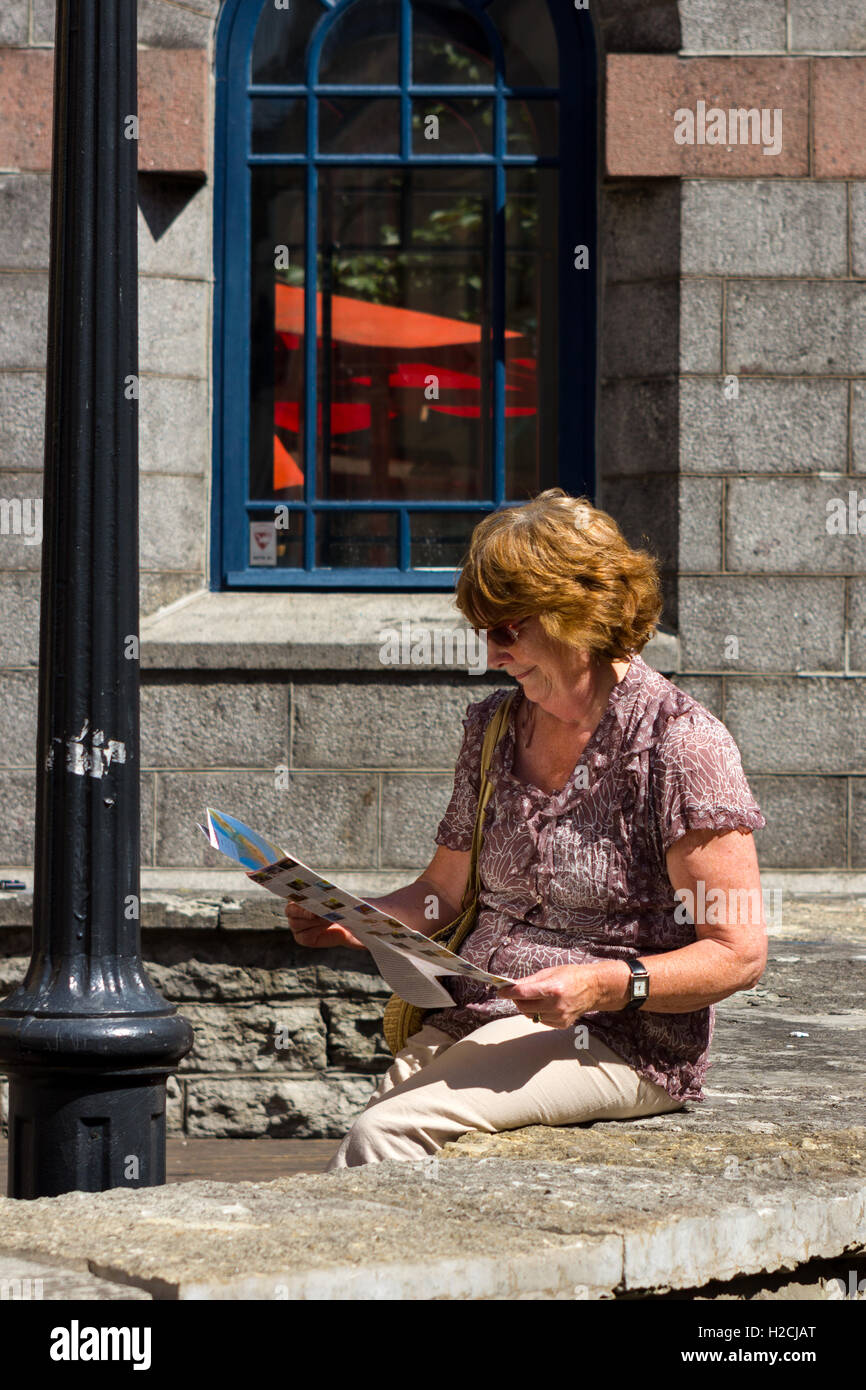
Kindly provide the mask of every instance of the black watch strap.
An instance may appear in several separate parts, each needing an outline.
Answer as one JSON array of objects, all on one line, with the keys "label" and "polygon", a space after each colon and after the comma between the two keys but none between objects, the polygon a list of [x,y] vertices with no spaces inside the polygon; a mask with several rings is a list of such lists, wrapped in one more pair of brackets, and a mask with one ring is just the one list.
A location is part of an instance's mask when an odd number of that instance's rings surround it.
[{"label": "black watch strap", "polygon": [[632,973],[629,991],[629,1002],[625,1005],[626,1010],[639,1008],[649,996],[649,974],[644,964],[628,957],[626,961]]}]

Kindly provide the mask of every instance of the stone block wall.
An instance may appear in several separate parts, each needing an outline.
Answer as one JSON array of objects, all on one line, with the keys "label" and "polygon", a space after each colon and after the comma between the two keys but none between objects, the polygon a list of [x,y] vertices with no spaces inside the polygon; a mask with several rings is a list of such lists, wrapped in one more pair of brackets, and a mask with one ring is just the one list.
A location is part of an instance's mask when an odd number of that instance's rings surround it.
[{"label": "stone block wall", "polygon": [[[635,540],[648,539],[664,567],[667,625],[679,635],[679,680],[730,725],[770,824],[757,838],[766,868],[860,870],[866,866],[861,720],[866,649],[863,535],[827,533],[827,502],[866,495],[865,147],[860,128],[866,43],[859,4],[740,0],[593,0],[602,69],[603,175],[600,206],[599,497]],[[160,874],[212,875],[219,863],[194,826],[205,804],[223,804],[372,892],[423,867],[447,796],[465,705],[497,683],[441,670],[419,678],[359,663],[356,671],[259,662],[199,667],[182,649],[142,672],[142,865],[153,888]],[[149,151],[144,136],[139,187],[141,370],[141,595],[145,615],[207,587],[210,482],[213,36],[219,0],[139,0],[141,92],[154,113]],[[9,78],[0,145],[0,498],[35,501],[41,484],[50,179],[24,70],[43,75],[54,37],[52,0],[8,0],[0,17],[0,54]],[[39,546],[0,531],[0,865],[20,873],[32,865]],[[719,66],[769,105],[784,80],[797,174],[750,150],[747,170],[674,146],[632,147],[651,125],[634,103],[694,95]],[[191,111],[205,140],[184,126],[185,154],[179,163],[164,132]],[[341,595],[347,629],[354,621],[357,597]],[[623,87],[615,61],[639,64]]]},{"label": "stone block wall", "polygon": [[[657,663],[729,725],[769,824],[756,836],[762,867],[781,870],[866,869],[866,756],[862,714],[866,676],[866,573],[863,530],[827,531],[828,502],[866,499],[866,28],[861,0],[591,0],[601,55],[603,173],[600,202],[599,498],[635,541],[650,543],[663,564],[667,625],[679,635],[679,657]],[[211,889],[223,863],[194,826],[208,803],[230,809],[359,892],[381,893],[413,878],[430,858],[434,830],[447,802],[466,704],[502,682],[493,675],[385,670],[350,649],[359,598],[342,595],[345,654],[337,661],[300,659],[288,628],[285,659],[200,659],[188,644],[142,664],[142,848],[145,960],[159,987],[194,1023],[197,1047],[170,1085],[171,1132],[189,1134],[337,1136],[360,1109],[388,1060],[378,1022],[387,992],[367,961],[352,952],[302,953],[290,940],[277,904]],[[213,34],[220,0],[139,0],[140,102],[152,115],[140,149],[141,592],[145,616],[207,588],[210,484]],[[50,131],[45,96],[55,11],[53,0],[4,0],[0,27],[0,499],[34,503],[41,490],[47,297]],[[40,547],[0,527],[0,869],[29,875],[32,862]],[[676,147],[669,135],[670,100],[685,105],[720,82],[744,103],[777,106],[784,91],[788,141],[779,164],[755,150]],[[0,995],[21,977],[29,950],[30,895],[0,895]],[[157,889],[181,875],[199,891],[172,899]],[[257,636],[262,596],[248,596],[247,633]],[[410,596],[393,595],[393,622],[410,615]]]},{"label": "stone block wall", "polygon": [[207,805],[230,811],[325,873],[350,873],[355,881],[376,882],[379,876],[420,872],[434,852],[433,835],[450,796],[466,706],[500,685],[492,675],[477,683],[438,677],[423,680],[389,672],[387,683],[376,673],[276,677],[271,671],[256,681],[242,672],[202,677],[191,674],[142,687],[142,764],[149,795],[149,816],[143,828],[144,864],[161,868],[224,869],[226,861],[195,827]]},{"label": "stone block wall", "polygon": [[[607,56],[606,176],[602,189],[602,426],[600,472],[602,503],[619,518],[632,538],[655,540],[666,571],[666,614],[680,637],[680,680],[731,728],[769,825],[756,836],[762,866],[778,870],[864,870],[862,709],[866,698],[864,567],[866,524],[866,156],[866,29],[860,4],[682,0],[674,35],[668,6],[659,6],[643,43],[617,30]],[[783,146],[778,158],[755,147],[678,145],[672,139],[674,109],[729,104],[784,109]]]},{"label": "stone block wall", "polygon": [[680,383],[679,454],[682,478],[701,493],[706,510],[705,545],[680,556],[678,622],[683,671],[711,678],[718,712],[737,740],[769,824],[762,838],[762,856],[776,868],[864,868],[859,787],[865,766],[856,713],[866,695],[858,607],[864,573],[864,536],[828,533],[828,507],[853,491],[866,499],[858,453],[858,405],[866,356],[866,312],[860,252],[863,184],[837,180],[685,180],[682,201],[683,272],[714,301],[701,339],[713,353],[702,371],[693,358]]}]

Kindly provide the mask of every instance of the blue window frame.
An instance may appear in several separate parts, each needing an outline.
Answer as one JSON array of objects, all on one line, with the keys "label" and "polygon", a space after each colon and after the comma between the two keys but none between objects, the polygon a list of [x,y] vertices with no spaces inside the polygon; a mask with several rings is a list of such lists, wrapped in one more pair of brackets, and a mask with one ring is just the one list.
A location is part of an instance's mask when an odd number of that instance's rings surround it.
[{"label": "blue window frame", "polygon": [[561,0],[290,0],[226,0],[217,32],[212,583],[214,588],[451,588],[472,528],[484,514],[558,483],[572,493],[593,496],[596,365],[596,52],[589,14]]}]

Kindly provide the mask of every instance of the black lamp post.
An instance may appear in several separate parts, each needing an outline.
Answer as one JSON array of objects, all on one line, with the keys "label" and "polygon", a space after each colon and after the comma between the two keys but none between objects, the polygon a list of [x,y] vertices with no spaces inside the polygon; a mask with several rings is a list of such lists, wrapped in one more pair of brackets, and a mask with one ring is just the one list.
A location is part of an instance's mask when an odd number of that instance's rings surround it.
[{"label": "black lamp post", "polygon": [[38,726],[33,954],[24,983],[0,1004],[0,1069],[10,1073],[9,1196],[24,1198],[165,1182],[165,1079],[192,1046],[192,1028],[154,988],[140,961],[139,819],[137,185],[136,0],[58,0],[56,26]]}]

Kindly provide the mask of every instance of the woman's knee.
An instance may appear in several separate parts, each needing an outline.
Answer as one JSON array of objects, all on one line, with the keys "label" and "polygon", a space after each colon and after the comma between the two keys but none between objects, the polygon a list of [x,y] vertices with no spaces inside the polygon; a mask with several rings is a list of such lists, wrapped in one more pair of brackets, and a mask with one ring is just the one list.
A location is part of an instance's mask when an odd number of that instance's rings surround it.
[{"label": "woman's knee", "polygon": [[401,1108],[387,1103],[389,1098],[386,1094],[381,1100],[360,1114],[347,1133],[344,1151],[348,1166],[392,1159],[419,1158],[435,1152],[440,1146],[408,1116],[401,1113]]}]

